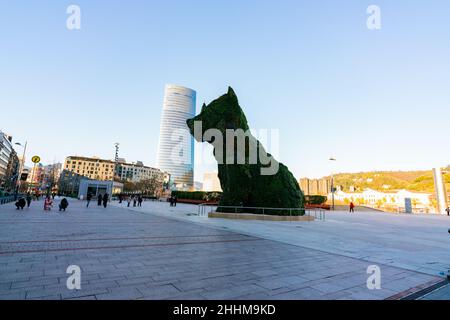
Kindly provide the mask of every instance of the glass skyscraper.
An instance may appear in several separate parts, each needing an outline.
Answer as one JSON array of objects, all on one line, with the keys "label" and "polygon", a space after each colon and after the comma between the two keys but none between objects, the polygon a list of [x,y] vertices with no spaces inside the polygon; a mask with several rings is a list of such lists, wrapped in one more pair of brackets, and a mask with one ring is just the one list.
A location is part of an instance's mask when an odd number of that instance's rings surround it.
[{"label": "glass skyscraper", "polygon": [[194,90],[185,87],[174,85],[166,85],[161,121],[160,132],[157,156],[157,167],[161,170],[167,172],[171,175],[171,180],[175,189],[180,190],[192,190],[194,186],[194,175],[193,171],[194,161],[194,140],[190,133],[186,124],[186,120],[195,116],[196,94]]}]

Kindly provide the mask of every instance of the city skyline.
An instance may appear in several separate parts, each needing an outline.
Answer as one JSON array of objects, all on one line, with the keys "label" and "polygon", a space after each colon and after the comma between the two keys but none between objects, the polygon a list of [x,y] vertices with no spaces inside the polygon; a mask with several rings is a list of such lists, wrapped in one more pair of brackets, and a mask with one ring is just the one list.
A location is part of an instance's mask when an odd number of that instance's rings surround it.
[{"label": "city skyline", "polygon": [[[13,136],[14,142],[28,142],[27,166],[32,155],[40,155],[43,163],[61,162],[69,155],[97,156],[108,159],[114,158],[114,142],[121,142],[120,156],[156,166],[156,153],[165,83],[176,83],[197,90],[197,111],[204,102],[209,102],[231,85],[235,89],[253,129],[280,129],[280,160],[290,168],[296,177],[322,177],[334,172],[353,172],[379,170],[418,170],[447,165],[450,153],[445,147],[450,95],[447,89],[450,82],[447,58],[450,47],[444,40],[450,33],[445,24],[445,12],[450,10],[450,5],[443,1],[433,1],[434,5],[425,7],[404,1],[393,3],[378,1],[382,16],[381,30],[367,30],[367,3],[352,2],[345,5],[323,1],[312,3],[286,1],[276,6],[267,2],[213,4],[200,1],[193,4],[179,1],[171,4],[136,1],[133,6],[112,4],[106,14],[101,3],[78,1],[82,14],[82,30],[68,31],[65,26],[67,4],[46,2],[27,5],[27,11],[19,4],[1,4],[0,33],[7,49],[0,54],[1,111],[20,110],[21,114],[13,121],[0,123],[0,129]],[[195,181],[202,181],[203,172],[213,171],[216,165],[195,167]],[[330,154],[338,158],[336,163],[328,161]]]}]

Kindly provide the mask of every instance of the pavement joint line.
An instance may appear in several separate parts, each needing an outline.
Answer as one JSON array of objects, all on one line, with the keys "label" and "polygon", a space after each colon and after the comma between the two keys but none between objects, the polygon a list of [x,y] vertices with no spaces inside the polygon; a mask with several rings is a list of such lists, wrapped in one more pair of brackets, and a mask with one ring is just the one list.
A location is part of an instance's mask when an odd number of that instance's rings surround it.
[{"label": "pavement joint line", "polygon": [[197,242],[188,242],[168,243],[158,244],[136,245],[115,246],[93,247],[69,248],[54,249],[50,249],[28,250],[8,251],[0,252],[0,255],[12,254],[25,253],[52,252],[71,251],[91,250],[110,249],[136,248],[154,247],[182,245],[203,244],[239,242],[260,241],[261,239],[238,239],[236,240],[209,241]]}]

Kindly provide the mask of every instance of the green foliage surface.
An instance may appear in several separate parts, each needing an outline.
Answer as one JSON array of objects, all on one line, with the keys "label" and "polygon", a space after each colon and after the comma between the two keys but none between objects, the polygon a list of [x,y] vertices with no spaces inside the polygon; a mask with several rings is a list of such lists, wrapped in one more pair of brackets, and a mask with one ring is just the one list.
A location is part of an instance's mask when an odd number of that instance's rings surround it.
[{"label": "green foliage surface", "polygon": [[[234,147],[235,160],[233,164],[226,163],[218,164],[218,174],[223,192],[220,205],[225,206],[288,208],[304,208],[304,197],[295,178],[285,165],[279,162],[279,169],[275,175],[261,175],[261,167],[268,166],[261,163],[259,157],[257,163],[250,165],[249,156],[249,145],[247,140],[245,150],[245,164],[237,164],[237,158],[241,155],[235,140]],[[218,129],[226,140],[226,129],[241,129],[246,132],[249,128],[244,112],[239,105],[237,97],[233,90],[229,88],[228,93],[211,102],[208,106],[204,105],[199,115],[186,121],[192,135],[194,135],[194,121],[201,121],[203,133],[209,129]],[[265,152],[264,147],[252,135],[251,137],[257,144],[257,150]],[[228,141],[224,141],[222,155],[226,154],[225,147]],[[218,150],[214,150],[214,155],[218,158]],[[280,214],[275,211],[271,211],[272,214]],[[279,211],[283,214],[288,211]]]}]

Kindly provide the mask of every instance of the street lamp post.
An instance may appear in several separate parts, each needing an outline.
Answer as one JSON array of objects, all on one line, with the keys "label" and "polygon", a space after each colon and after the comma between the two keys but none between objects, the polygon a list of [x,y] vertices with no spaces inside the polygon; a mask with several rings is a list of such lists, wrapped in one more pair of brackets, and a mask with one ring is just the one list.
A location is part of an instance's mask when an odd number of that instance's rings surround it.
[{"label": "street lamp post", "polygon": [[27,142],[26,140],[25,145],[20,144],[22,143],[17,142],[14,144],[20,146],[23,148],[23,152],[21,162],[19,168],[19,174],[18,178],[16,182],[16,196],[17,196],[20,186],[20,182],[21,174],[24,168],[24,164],[26,151],[27,147]]},{"label": "street lamp post", "polygon": [[[335,204],[334,195],[335,191],[334,184],[334,180],[333,171],[331,171],[331,186],[332,202],[332,209],[334,212],[335,208]],[[337,160],[333,157],[330,157],[329,160],[331,161],[335,161]]]},{"label": "street lamp post", "polygon": [[119,172],[117,172],[118,168],[119,154],[119,143],[115,143],[115,154],[114,163],[114,167],[112,175],[111,195],[111,200],[112,198],[113,193],[114,189],[115,174]]}]

